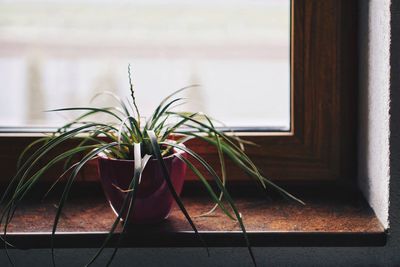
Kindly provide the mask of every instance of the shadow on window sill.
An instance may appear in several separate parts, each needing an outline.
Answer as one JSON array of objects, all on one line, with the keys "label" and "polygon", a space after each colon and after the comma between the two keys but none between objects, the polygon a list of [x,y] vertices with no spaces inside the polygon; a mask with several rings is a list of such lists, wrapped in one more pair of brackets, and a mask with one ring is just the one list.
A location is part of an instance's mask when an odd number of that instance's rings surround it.
[{"label": "shadow on window sill", "polygon": [[[248,232],[251,245],[255,247],[345,247],[384,246],[386,242],[386,232],[362,196],[357,192],[343,192],[335,190],[304,190],[296,194],[308,204],[303,206],[276,196],[268,197],[254,186],[248,187],[234,188],[233,195],[238,208],[242,215]],[[55,238],[55,248],[82,248],[99,247],[107,235],[115,217],[104,196],[100,187],[96,182],[76,186],[62,215]],[[32,199],[23,203],[17,211],[8,231],[7,240],[21,248],[50,248],[51,229],[58,201],[55,193],[43,201],[38,198],[41,190],[37,190],[38,196],[32,196]],[[176,206],[170,216],[165,222],[153,225],[131,225],[120,247],[202,247],[202,245]],[[209,247],[245,247],[244,238],[237,223],[226,217],[218,208],[212,216],[194,218],[195,223]],[[183,194],[183,200],[190,214],[195,216],[209,211],[213,205],[210,198],[197,190],[195,185],[188,184]],[[119,228],[109,244],[111,247],[119,237]]]}]

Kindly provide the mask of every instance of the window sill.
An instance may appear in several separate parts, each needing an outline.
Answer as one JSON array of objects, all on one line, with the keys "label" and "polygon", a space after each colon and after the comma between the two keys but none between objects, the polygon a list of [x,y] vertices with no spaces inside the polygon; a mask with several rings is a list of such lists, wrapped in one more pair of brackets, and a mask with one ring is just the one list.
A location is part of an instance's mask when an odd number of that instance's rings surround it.
[{"label": "window sill", "polygon": [[[234,197],[236,203],[243,216],[252,247],[343,247],[384,246],[386,242],[386,232],[364,199],[358,194],[345,194],[341,192],[339,198],[336,190],[326,192],[319,190],[297,194],[308,204],[304,206],[278,198],[274,199],[266,198],[256,192],[249,194],[240,194]],[[92,186],[73,193],[60,221],[54,244],[56,248],[84,248],[99,247],[105,238],[110,227],[115,217],[98,186]],[[50,248],[51,228],[56,208],[57,198],[50,198],[38,205],[38,201],[29,201],[19,208],[8,230],[7,240],[14,244],[19,248]],[[136,225],[129,229],[120,246],[125,247],[201,247],[202,245],[178,209],[174,208],[168,220],[163,223],[156,225]],[[240,247],[245,246],[243,236],[237,224],[217,210],[212,217],[202,217],[194,219],[208,247]],[[209,199],[197,193],[184,196],[184,201],[190,214],[194,216],[208,211],[212,206]],[[109,245],[112,246],[120,234],[116,233]]]}]

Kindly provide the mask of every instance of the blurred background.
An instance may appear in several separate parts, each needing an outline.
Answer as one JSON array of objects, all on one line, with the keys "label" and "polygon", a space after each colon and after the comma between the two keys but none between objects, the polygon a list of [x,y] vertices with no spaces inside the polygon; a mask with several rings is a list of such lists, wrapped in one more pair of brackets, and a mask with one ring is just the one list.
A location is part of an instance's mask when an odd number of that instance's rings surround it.
[{"label": "blurred background", "polygon": [[[203,111],[233,127],[261,127],[273,130],[290,130],[290,0],[143,0],[133,1],[111,0],[94,1],[86,0],[34,0],[30,1],[14,0],[6,1],[2,0],[0,7],[0,127],[49,127],[60,126],[71,114],[54,114],[42,112],[49,109],[74,106],[86,106],[94,95],[103,91],[111,91],[125,99],[129,94],[127,67],[131,64],[136,96],[143,117],[148,116],[162,98],[171,92],[190,84],[202,85],[182,93],[191,100],[179,110]],[[111,105],[116,104],[109,98],[90,104]]]}]

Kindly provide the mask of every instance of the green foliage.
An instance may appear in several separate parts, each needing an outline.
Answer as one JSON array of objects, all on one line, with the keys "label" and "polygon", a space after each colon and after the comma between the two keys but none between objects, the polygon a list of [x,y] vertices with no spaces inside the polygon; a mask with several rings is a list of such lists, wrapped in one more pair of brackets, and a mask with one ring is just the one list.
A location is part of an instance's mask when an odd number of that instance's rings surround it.
[{"label": "green foliage", "polygon": [[[58,163],[63,162],[65,170],[54,182],[50,190],[58,183],[61,178],[68,175],[64,189],[61,195],[52,229],[52,237],[54,238],[63,208],[68,198],[70,190],[80,169],[89,161],[97,157],[100,152],[111,158],[126,159],[134,160],[134,174],[119,214],[110,229],[108,236],[98,251],[87,265],[94,263],[111,238],[117,227],[124,212],[130,213],[135,201],[136,193],[142,172],[148,160],[152,157],[157,159],[163,172],[164,178],[176,202],[190,225],[201,241],[205,244],[184,204],[172,185],[163,157],[171,152],[172,148],[185,151],[190,157],[188,159],[177,155],[199,179],[206,189],[215,205],[209,214],[219,207],[228,217],[238,222],[241,229],[252,260],[256,263],[241,215],[225,186],[226,182],[225,161],[226,156],[246,173],[255,179],[266,189],[269,185],[284,195],[298,202],[302,202],[264,177],[244,152],[244,145],[249,143],[232,134],[228,134],[219,130],[214,125],[215,121],[203,113],[177,112],[173,110],[176,106],[182,104],[185,99],[177,96],[181,92],[197,85],[183,88],[166,97],[157,107],[152,114],[146,121],[142,121],[136,101],[134,88],[131,79],[130,66],[128,70],[131,96],[130,102],[125,102],[113,93],[108,92],[94,96],[113,97],[120,105],[116,107],[79,107],[56,109],[51,112],[79,111],[83,113],[72,121],[59,128],[56,132],[47,137],[41,138],[26,148],[18,161],[18,171],[11,180],[0,201],[2,209],[0,222],[3,226],[5,247],[10,246],[6,240],[7,228],[17,208],[26,195],[30,192],[48,170]],[[210,164],[194,151],[188,148],[182,144],[193,138],[198,138],[216,147],[219,157],[222,176],[220,177]],[[64,151],[42,166],[39,163],[44,157],[65,142],[79,136],[82,140],[77,147]],[[102,114],[114,121],[108,123],[93,121],[93,115]],[[206,176],[211,176],[220,193],[215,193]],[[203,173],[195,167],[195,163],[199,163],[207,173]],[[107,265],[111,263],[117,251],[116,247]],[[53,262],[55,266],[54,250],[52,248]],[[84,153],[78,160],[73,158]],[[126,228],[126,221],[123,225],[123,233]],[[174,136],[175,142],[169,139]]]}]

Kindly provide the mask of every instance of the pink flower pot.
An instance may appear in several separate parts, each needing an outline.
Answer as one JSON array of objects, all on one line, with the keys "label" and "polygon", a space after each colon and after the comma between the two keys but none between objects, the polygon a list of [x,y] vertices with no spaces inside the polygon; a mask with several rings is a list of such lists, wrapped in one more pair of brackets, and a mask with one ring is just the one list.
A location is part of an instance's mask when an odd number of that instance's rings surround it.
[{"label": "pink flower pot", "polygon": [[[175,201],[165,181],[159,162],[152,158],[147,164],[143,172],[136,196],[134,206],[128,219],[132,223],[157,223],[167,218]],[[104,155],[100,155],[98,159],[98,165],[100,177],[103,189],[112,209],[117,215],[121,208],[125,197],[128,193],[126,192],[133,177],[134,169],[134,160],[109,159]],[[164,158],[165,163],[175,190],[179,194],[181,193],[186,172],[186,164],[175,156],[178,152],[182,157],[188,157],[184,151],[174,150],[174,154]],[[122,214],[122,220],[126,219],[127,212]]]}]

